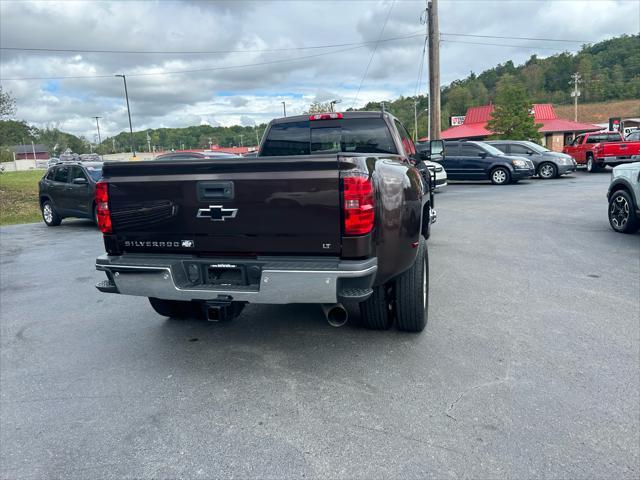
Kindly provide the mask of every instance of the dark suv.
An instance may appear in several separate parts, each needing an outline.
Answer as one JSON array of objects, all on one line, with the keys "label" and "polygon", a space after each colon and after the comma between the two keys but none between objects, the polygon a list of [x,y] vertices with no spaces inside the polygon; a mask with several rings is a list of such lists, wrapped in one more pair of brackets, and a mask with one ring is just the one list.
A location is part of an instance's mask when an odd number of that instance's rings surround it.
[{"label": "dark suv", "polygon": [[94,198],[95,185],[102,175],[102,162],[91,162],[77,163],[60,163],[50,168],[39,182],[39,201],[44,222],[49,226],[59,226],[63,218],[70,217],[88,218],[95,221],[96,217]]},{"label": "dark suv", "polygon": [[551,179],[576,171],[577,163],[570,155],[559,152],[552,151],[533,142],[527,141],[500,140],[486,142],[508,155],[515,155],[524,157],[530,159],[534,164],[537,173],[541,179]]},{"label": "dark suv", "polygon": [[500,185],[514,183],[521,179],[529,178],[535,174],[534,164],[528,159],[518,156],[508,156],[496,148],[486,143],[478,141],[446,141],[445,146],[445,155],[441,163],[445,169],[450,180],[491,180],[492,184]]}]

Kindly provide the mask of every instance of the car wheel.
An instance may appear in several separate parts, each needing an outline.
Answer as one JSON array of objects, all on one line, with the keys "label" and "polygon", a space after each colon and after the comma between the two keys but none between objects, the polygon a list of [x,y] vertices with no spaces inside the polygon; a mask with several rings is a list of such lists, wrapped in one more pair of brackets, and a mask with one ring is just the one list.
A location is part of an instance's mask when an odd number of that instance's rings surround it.
[{"label": "car wheel", "polygon": [[599,167],[595,161],[592,155],[588,155],[587,158],[587,171],[590,173],[595,173],[599,171]]},{"label": "car wheel", "polygon": [[196,304],[186,301],[167,300],[149,297],[149,301],[155,312],[162,316],[176,318],[187,318],[200,316],[200,309]]},{"label": "car wheel", "polygon": [[411,268],[399,276],[396,280],[396,296],[395,300],[397,323],[398,329],[409,332],[421,332],[426,326],[428,319],[428,307],[429,273],[427,242],[421,237],[415,261]]},{"label": "car wheel", "polygon": [[506,184],[510,182],[510,173],[506,168],[502,167],[498,167],[491,171],[491,182],[496,185],[502,185]]},{"label": "car wheel", "polygon": [[42,211],[42,216],[44,221],[46,225],[51,226],[59,226],[61,223],[62,217],[60,217],[53,206],[50,201],[45,201],[42,205],[41,209]]},{"label": "car wheel", "polygon": [[640,226],[640,220],[636,215],[633,201],[629,193],[623,190],[619,190],[610,195],[608,214],[609,221],[612,228],[616,231],[622,233],[633,233],[637,231]]},{"label": "car wheel", "polygon": [[557,177],[557,167],[552,163],[546,162],[539,165],[538,173],[541,179],[552,179]]},{"label": "car wheel", "polygon": [[392,303],[393,293],[389,285],[384,284],[373,288],[373,294],[365,301],[359,304],[360,315],[362,324],[365,328],[373,330],[386,330],[390,328],[393,320]]},{"label": "car wheel", "polygon": [[92,219],[95,224],[95,225],[99,225],[98,221],[97,206],[95,205],[93,205],[92,212]]}]

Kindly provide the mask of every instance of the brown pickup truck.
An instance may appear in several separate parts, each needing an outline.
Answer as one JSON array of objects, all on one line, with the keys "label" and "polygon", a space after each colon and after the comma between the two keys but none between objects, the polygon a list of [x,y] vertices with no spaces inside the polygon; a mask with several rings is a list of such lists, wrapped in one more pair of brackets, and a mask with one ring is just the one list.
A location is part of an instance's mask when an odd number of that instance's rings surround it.
[{"label": "brown pickup truck", "polygon": [[[107,279],[96,286],[103,292],[149,297],[152,307],[161,315],[177,317],[201,314],[214,321],[236,317],[246,303],[322,303],[329,322],[336,326],[346,322],[348,314],[342,303],[358,302],[365,327],[385,330],[395,321],[400,330],[419,332],[426,326],[428,309],[428,268],[427,241],[434,216],[432,191],[434,181],[423,162],[432,152],[418,155],[408,132],[396,118],[385,112],[350,112],[294,116],[271,121],[256,157],[106,163],[95,193],[98,219],[107,253],[97,259],[96,268],[106,273]],[[442,142],[433,142],[433,155],[442,152]]]}]

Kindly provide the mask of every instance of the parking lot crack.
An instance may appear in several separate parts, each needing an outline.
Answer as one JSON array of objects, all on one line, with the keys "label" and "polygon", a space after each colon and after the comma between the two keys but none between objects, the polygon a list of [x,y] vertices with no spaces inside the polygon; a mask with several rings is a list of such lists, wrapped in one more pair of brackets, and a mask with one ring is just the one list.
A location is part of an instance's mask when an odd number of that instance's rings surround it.
[{"label": "parking lot crack", "polygon": [[470,393],[483,388],[503,384],[509,382],[511,379],[511,374],[513,351],[515,345],[515,341],[514,339],[509,350],[509,356],[503,377],[495,380],[475,385],[461,392],[456,399],[450,404],[445,413],[446,416],[456,421],[459,420],[452,413],[455,408],[458,404],[461,401]]}]

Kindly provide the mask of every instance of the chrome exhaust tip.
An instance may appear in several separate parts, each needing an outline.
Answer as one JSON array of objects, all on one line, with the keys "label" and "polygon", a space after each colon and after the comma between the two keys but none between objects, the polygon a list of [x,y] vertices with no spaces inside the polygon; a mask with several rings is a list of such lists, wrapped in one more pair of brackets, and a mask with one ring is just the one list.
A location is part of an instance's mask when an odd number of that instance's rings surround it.
[{"label": "chrome exhaust tip", "polygon": [[342,304],[322,304],[321,307],[327,321],[331,326],[336,327],[342,327],[347,323],[348,319],[348,313]]}]

